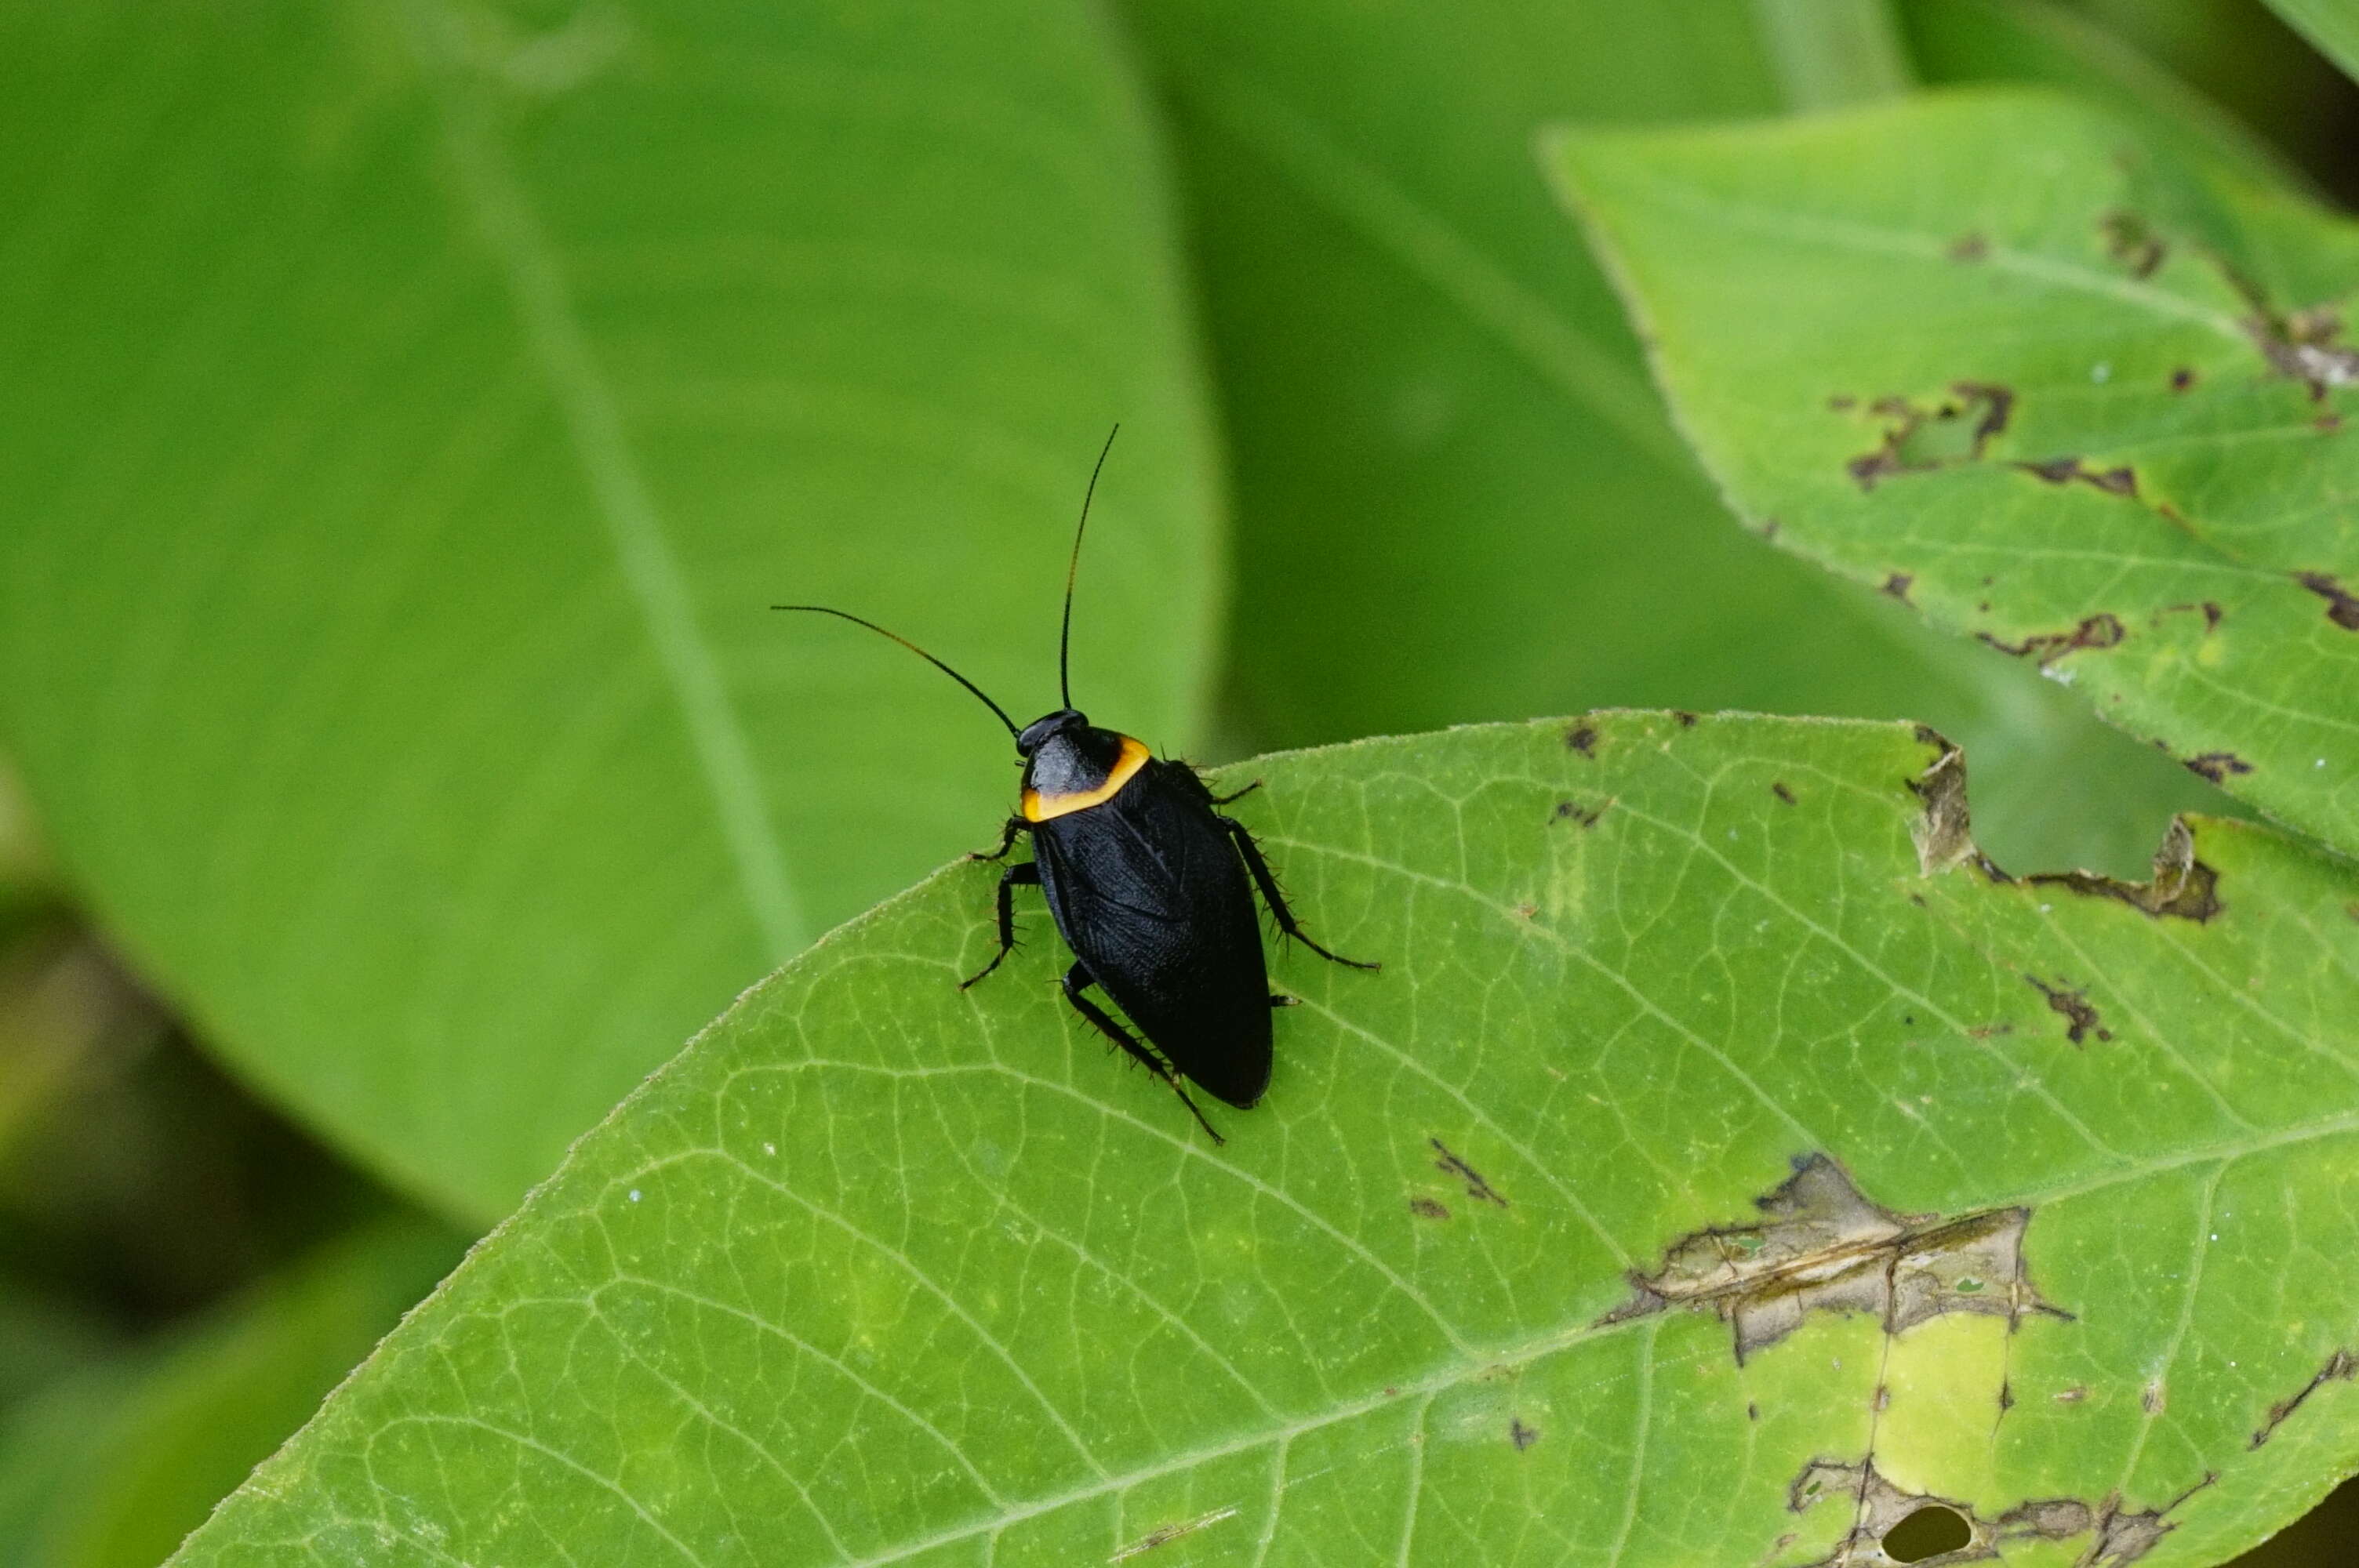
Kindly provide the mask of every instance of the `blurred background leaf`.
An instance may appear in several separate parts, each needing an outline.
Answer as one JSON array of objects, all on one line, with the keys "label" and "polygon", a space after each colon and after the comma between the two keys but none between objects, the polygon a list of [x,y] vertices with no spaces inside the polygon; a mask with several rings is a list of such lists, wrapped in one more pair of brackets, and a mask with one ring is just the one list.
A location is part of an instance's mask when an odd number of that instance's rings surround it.
[{"label": "blurred background leaf", "polygon": [[1153,140],[1107,30],[1088,5],[645,8],[418,0],[397,6],[11,6],[0,15],[0,478],[16,520],[0,538],[0,720],[71,881],[141,968],[245,1072],[397,1183],[477,1223],[503,1213],[577,1133],[735,992],[818,933],[991,832],[1008,798],[1007,754],[988,714],[917,660],[848,627],[767,614],[780,599],[843,603],[932,645],[1026,716],[1051,702],[1059,572],[1087,467],[1114,416],[1135,428],[1109,471],[1079,625],[1079,694],[1170,744],[1197,733],[1217,604],[1217,485]]},{"label": "blurred background leaf", "polygon": [[162,1560],[321,1400],[460,1256],[464,1240],[436,1221],[399,1216],[364,1227],[153,1345],[95,1361],[0,1414],[0,1568],[146,1568]]},{"label": "blurred background leaf", "polygon": [[1555,121],[1626,123],[1775,113],[1785,101],[1751,9],[1724,4],[1617,5],[1510,0],[1475,5],[1181,0],[1136,8],[1141,38],[1171,108],[1236,484],[1230,749],[1242,751],[1614,704],[1919,718],[1966,744],[1975,760],[1985,843],[2005,864],[2140,871],[2173,809],[2220,804],[2214,795],[1989,654],[1928,634],[1904,613],[1736,530],[1659,408],[1618,303],[1598,271],[1572,246],[1531,154],[1535,126]]},{"label": "blurred background leaf", "polygon": [[2268,0],[2274,10],[2348,74],[2359,75],[2359,15],[2346,0]]}]

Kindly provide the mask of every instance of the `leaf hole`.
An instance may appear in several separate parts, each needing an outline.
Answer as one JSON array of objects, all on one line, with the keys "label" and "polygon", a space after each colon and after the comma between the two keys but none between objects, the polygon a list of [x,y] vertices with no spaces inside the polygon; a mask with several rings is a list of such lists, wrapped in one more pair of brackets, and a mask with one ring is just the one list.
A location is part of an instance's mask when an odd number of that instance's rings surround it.
[{"label": "leaf hole", "polygon": [[1930,1503],[1914,1510],[1885,1535],[1881,1543],[1884,1553],[1897,1563],[1913,1563],[1971,1546],[1974,1536],[1969,1521],[1953,1508]]}]

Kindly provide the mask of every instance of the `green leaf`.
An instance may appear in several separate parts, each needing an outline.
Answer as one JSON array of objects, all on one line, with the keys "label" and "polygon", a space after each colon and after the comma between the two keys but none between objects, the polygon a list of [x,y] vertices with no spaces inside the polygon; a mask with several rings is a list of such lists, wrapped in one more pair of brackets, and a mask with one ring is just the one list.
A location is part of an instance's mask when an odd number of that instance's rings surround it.
[{"label": "green leaf", "polygon": [[1910,63],[1902,46],[1890,0],[1754,0],[1765,47],[1776,67],[1788,103],[1799,111],[1815,111],[1895,95],[1913,86]]},{"label": "green leaf", "polygon": [[1973,747],[1986,790],[1984,820],[1994,852],[2009,863],[2092,864],[2134,874],[2172,811],[2219,797],[1979,651],[1946,646],[1899,609],[1820,575],[1735,529],[1664,416],[1607,280],[1563,244],[1564,222],[1531,158],[1532,127],[1560,117],[1614,122],[1766,113],[1782,98],[1748,7],[1485,0],[1473,5],[1180,0],[1133,7],[1143,49],[1169,100],[1235,472],[1239,541],[1231,652],[1238,752],[1622,703],[1923,719]]},{"label": "green leaf", "polygon": [[1017,709],[1049,702],[1060,573],[1091,460],[1113,420],[1130,422],[1105,475],[1077,627],[1076,694],[1169,745],[1196,732],[1216,617],[1214,467],[1154,146],[1111,39],[1086,3],[769,8],[409,1],[372,6],[12,6],[0,26],[0,722],[71,880],[139,963],[250,1076],[381,1171],[459,1215],[494,1217],[687,1032],[806,940],[972,842],[1006,808],[1007,761],[989,716],[938,674],[864,632],[766,610],[782,600],[838,602],[923,641]]},{"label": "green leaf", "polygon": [[2070,90],[2138,124],[2143,133],[2194,155],[2238,162],[2257,178],[2297,184],[2303,178],[2287,157],[2244,122],[2114,33],[2091,21],[2083,13],[2047,0],[1913,0],[1899,11],[1910,55],[1930,84],[2035,83]]},{"label": "green leaf", "polygon": [[2347,76],[2359,77],[2359,13],[2345,0],[2267,0],[2272,10],[2342,68]]},{"label": "green leaf", "polygon": [[2359,228],[2207,162],[2184,162],[2102,114],[2046,96],[1982,92],[1792,124],[1664,134],[1567,135],[1550,157],[1653,337],[1658,372],[1699,451],[1742,513],[1809,557],[1908,600],[1939,627],[1981,638],[2082,693],[2099,714],[2274,815],[2346,849],[2359,849],[2359,779],[2349,747],[2359,693],[2359,551],[2342,499],[2359,478],[2359,448],[2343,427],[2359,352],[2343,344],[2337,303],[2359,283]]},{"label": "green leaf", "polygon": [[400,1217],[363,1227],[159,1346],[112,1358],[61,1380],[10,1412],[0,1431],[0,1563],[10,1568],[143,1568],[160,1560],[300,1423],[345,1374],[460,1256],[461,1241],[437,1225]]},{"label": "green leaf", "polygon": [[181,1564],[431,1562],[741,1565],[1125,1562],[1153,1542],[1159,1563],[1810,1563],[1921,1494],[1949,1499],[2016,1564],[2213,1563],[2288,1519],[2359,1460],[2358,1217],[2344,1198],[2359,1152],[2359,873],[2299,839],[2249,823],[2198,822],[2167,844],[2153,884],[1995,878],[1967,836],[1961,758],[1905,726],[1620,712],[1269,757],[1224,779],[1266,783],[1241,805],[1321,937],[1386,966],[1370,975],[1285,951],[1277,1078],[1260,1108],[1213,1112],[1228,1141],[1215,1149],[1158,1082],[1114,1059],[1055,992],[1063,957],[1035,904],[1017,956],[972,992],[955,985],[989,950],[990,868],[962,864],[834,935],[751,994],[625,1105],[181,1553]]}]

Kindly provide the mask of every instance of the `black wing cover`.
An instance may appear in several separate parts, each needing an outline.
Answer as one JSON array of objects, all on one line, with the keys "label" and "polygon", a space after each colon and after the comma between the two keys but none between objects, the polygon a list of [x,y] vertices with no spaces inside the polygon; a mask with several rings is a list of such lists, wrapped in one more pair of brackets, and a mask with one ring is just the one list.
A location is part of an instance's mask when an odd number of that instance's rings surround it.
[{"label": "black wing cover", "polygon": [[1269,989],[1256,899],[1244,866],[1202,782],[1183,763],[1150,760],[1115,795],[1100,805],[1038,823],[1032,833],[1043,891],[1059,931],[1086,970],[1174,1068],[1229,1105],[1245,1108],[1259,1100],[1268,1083],[1272,1053]]}]

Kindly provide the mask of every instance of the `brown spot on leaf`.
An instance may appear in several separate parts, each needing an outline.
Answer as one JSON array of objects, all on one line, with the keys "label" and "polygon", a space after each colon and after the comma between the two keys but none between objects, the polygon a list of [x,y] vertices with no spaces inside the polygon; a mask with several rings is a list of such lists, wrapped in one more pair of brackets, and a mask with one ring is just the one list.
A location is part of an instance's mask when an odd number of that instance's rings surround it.
[{"label": "brown spot on leaf", "polygon": [[1972,836],[1963,752],[1933,732],[1920,730],[1919,740],[1931,739],[1945,748],[1930,765],[1908,784],[1922,804],[1922,811],[1910,831],[1919,856],[1921,875],[1930,876],[1951,868],[1979,853]]},{"label": "brown spot on leaf", "polygon": [[2017,657],[2036,657],[2043,667],[2071,653],[2091,649],[2104,649],[2116,646],[2125,640],[2125,632],[2119,619],[2107,611],[2083,618],[2071,632],[2031,635],[2014,644],[1982,633],[1979,639],[2000,651]]},{"label": "brown spot on leaf", "polygon": [[1900,397],[1879,397],[1869,409],[1890,419],[1875,450],[1847,461],[1845,470],[1863,490],[1872,491],[1879,480],[1895,475],[1921,472],[1982,460],[1991,440],[2007,428],[2014,399],[2012,389],[1994,384],[1962,382],[1951,384],[1951,396],[1927,409]]},{"label": "brown spot on leaf", "polygon": [[[2035,1540],[2062,1541],[2088,1532],[2097,1523],[2098,1512],[2074,1498],[2028,1500],[1995,1519],[1983,1519],[1966,1502],[1936,1495],[1906,1491],[1877,1471],[1872,1460],[1853,1465],[1819,1458],[1809,1463],[1789,1487],[1788,1508],[1797,1515],[1830,1500],[1850,1509],[1853,1525],[1829,1555],[1811,1563],[1809,1568],[1877,1568],[1907,1561],[1943,1566],[1998,1559],[2006,1543]],[[1906,1558],[1893,1556],[1885,1544],[1897,1529],[1932,1511],[1949,1514],[1948,1530],[1964,1527],[1966,1541],[1929,1558],[1913,1552]]]},{"label": "brown spot on leaf", "polygon": [[2344,630],[2359,631],[2359,597],[2343,589],[2336,577],[2327,573],[2305,572],[2295,575],[2301,587],[2327,600],[2329,620]]},{"label": "brown spot on leaf", "polygon": [[2141,1390],[2140,1403],[2143,1412],[2149,1416],[2158,1416],[2163,1413],[2167,1408],[2166,1390],[2162,1382],[2158,1379],[2146,1383]]},{"label": "brown spot on leaf", "polygon": [[2304,384],[2313,400],[2323,401],[2329,390],[2359,381],[2359,352],[2339,341],[2343,328],[2340,316],[2330,308],[2320,308],[2280,316],[2271,313],[2249,284],[2239,282],[2258,313],[2243,323],[2265,359],[2277,373]]},{"label": "brown spot on leaf", "polygon": [[1509,1437],[1514,1447],[1519,1452],[1526,1451],[1539,1440],[1540,1434],[1538,1430],[1527,1425],[1518,1418],[1512,1418],[1509,1429]]},{"label": "brown spot on leaf", "polygon": [[2174,1527],[2158,1510],[2125,1511],[2117,1496],[2108,1498],[2097,1522],[2097,1539],[2082,1561],[2087,1568],[2125,1568],[2147,1555]]},{"label": "brown spot on leaf", "polygon": [[2227,752],[2210,752],[2186,759],[2184,764],[2188,769],[2215,784],[2223,784],[2230,775],[2250,774],[2254,770],[2253,765],[2234,753]]},{"label": "brown spot on leaf", "polygon": [[1773,782],[1770,792],[1784,804],[1790,806],[1796,804],[1796,797],[1788,787],[1782,782]]},{"label": "brown spot on leaf", "polygon": [[1882,585],[1882,592],[1904,603],[1908,603],[1908,595],[1914,580],[1912,574],[1896,573],[1889,574]]},{"label": "brown spot on leaf", "polygon": [[1436,1168],[1458,1177],[1464,1183],[1469,1198],[1490,1203],[1503,1208],[1508,1206],[1508,1201],[1492,1187],[1481,1174],[1451,1150],[1438,1138],[1430,1138],[1429,1142],[1438,1156],[1434,1162]]},{"label": "brown spot on leaf", "polygon": [[2109,1042],[2114,1036],[2103,1026],[2100,1012],[2087,999],[2083,989],[2067,988],[2060,979],[2053,986],[2035,976],[2026,975],[2026,981],[2042,993],[2051,1010],[2065,1017],[2068,1022],[2067,1040],[2077,1045],[2082,1044],[2093,1033],[2099,1042]]},{"label": "brown spot on leaf", "polygon": [[1448,1220],[1451,1217],[1449,1209],[1440,1202],[1429,1196],[1416,1195],[1408,1199],[1408,1206],[1410,1213],[1421,1218],[1438,1221]]},{"label": "brown spot on leaf", "polygon": [[2184,918],[2202,924],[2222,911],[2215,869],[2195,859],[2193,835],[2182,818],[2173,818],[2153,860],[2151,879],[2145,882],[2130,882],[2087,871],[2032,874],[2026,881],[2043,887],[2058,887],[2078,895],[2113,898],[2153,916]]},{"label": "brown spot on leaf", "polygon": [[1669,714],[1682,729],[1693,728],[1700,720],[1697,714],[1691,711],[1678,709],[1672,709]]},{"label": "brown spot on leaf", "polygon": [[2083,1386],[2073,1386],[2060,1391],[2053,1396],[2055,1402],[2071,1404],[2084,1401],[2088,1395],[2088,1390]]},{"label": "brown spot on leaf", "polygon": [[2157,271],[2168,254],[2168,246],[2141,215],[2122,209],[2105,213],[2099,221],[2100,232],[2104,235],[2109,256],[2135,277],[2143,280]]},{"label": "brown spot on leaf", "polygon": [[1593,755],[1598,732],[1592,725],[1579,724],[1567,732],[1566,746],[1584,756]]},{"label": "brown spot on leaf", "polygon": [[1593,806],[1586,807],[1572,800],[1560,801],[1552,815],[1556,820],[1571,820],[1582,829],[1593,827],[1605,810],[1611,807],[1618,797],[1610,796]]},{"label": "brown spot on leaf", "polygon": [[2020,1247],[2031,1212],[2023,1206],[1982,1211],[1953,1218],[1901,1216],[1870,1201],[1831,1158],[1813,1154],[1797,1162],[1792,1177],[1756,1203],[1763,1217],[1758,1224],[1701,1229],[1672,1243],[1657,1272],[1632,1276],[1633,1298],[1599,1321],[1612,1323],[1678,1309],[1712,1312],[1730,1324],[1739,1361],[1788,1336],[1813,1312],[1875,1312],[1893,1335],[1945,1314],[1969,1313],[2017,1319],[2034,1312],[2067,1316],[2040,1299],[2026,1276]]},{"label": "brown spot on leaf", "polygon": [[2332,1382],[2347,1381],[2359,1375],[2359,1361],[2348,1350],[2337,1349],[2303,1388],[2289,1398],[2272,1406],[2263,1424],[2251,1435],[2250,1447],[2256,1449],[2265,1444],[2283,1422],[2297,1411],[2323,1387]]},{"label": "brown spot on leaf", "polygon": [[2106,493],[2136,499],[2138,492],[2135,471],[2126,466],[2100,470],[2090,469],[2078,456],[2066,456],[2049,460],[2017,462],[2016,467],[2049,483],[2060,485],[2076,481],[2084,482]]},{"label": "brown spot on leaf", "polygon": [[2201,612],[2205,620],[2205,635],[2216,631],[2223,617],[2223,608],[2215,601],[2205,600],[2198,602],[2183,602],[2166,606],[2154,617],[2158,624],[2161,617],[2174,614]]},{"label": "brown spot on leaf", "polygon": [[1969,232],[1953,240],[1945,253],[1950,260],[1962,263],[1975,263],[1985,259],[1989,251],[1986,238],[1980,233]]},{"label": "brown spot on leaf", "polygon": [[1164,1526],[1150,1531],[1137,1541],[1116,1551],[1107,1561],[1112,1563],[1118,1563],[1138,1557],[1171,1542],[1235,1517],[1239,1510],[1234,1507],[1225,1507],[1210,1511],[1192,1519]]},{"label": "brown spot on leaf", "polygon": [[2190,389],[2196,382],[2196,373],[2191,369],[2181,367],[2173,371],[2169,382],[2170,389],[2175,393],[2182,393]]}]

